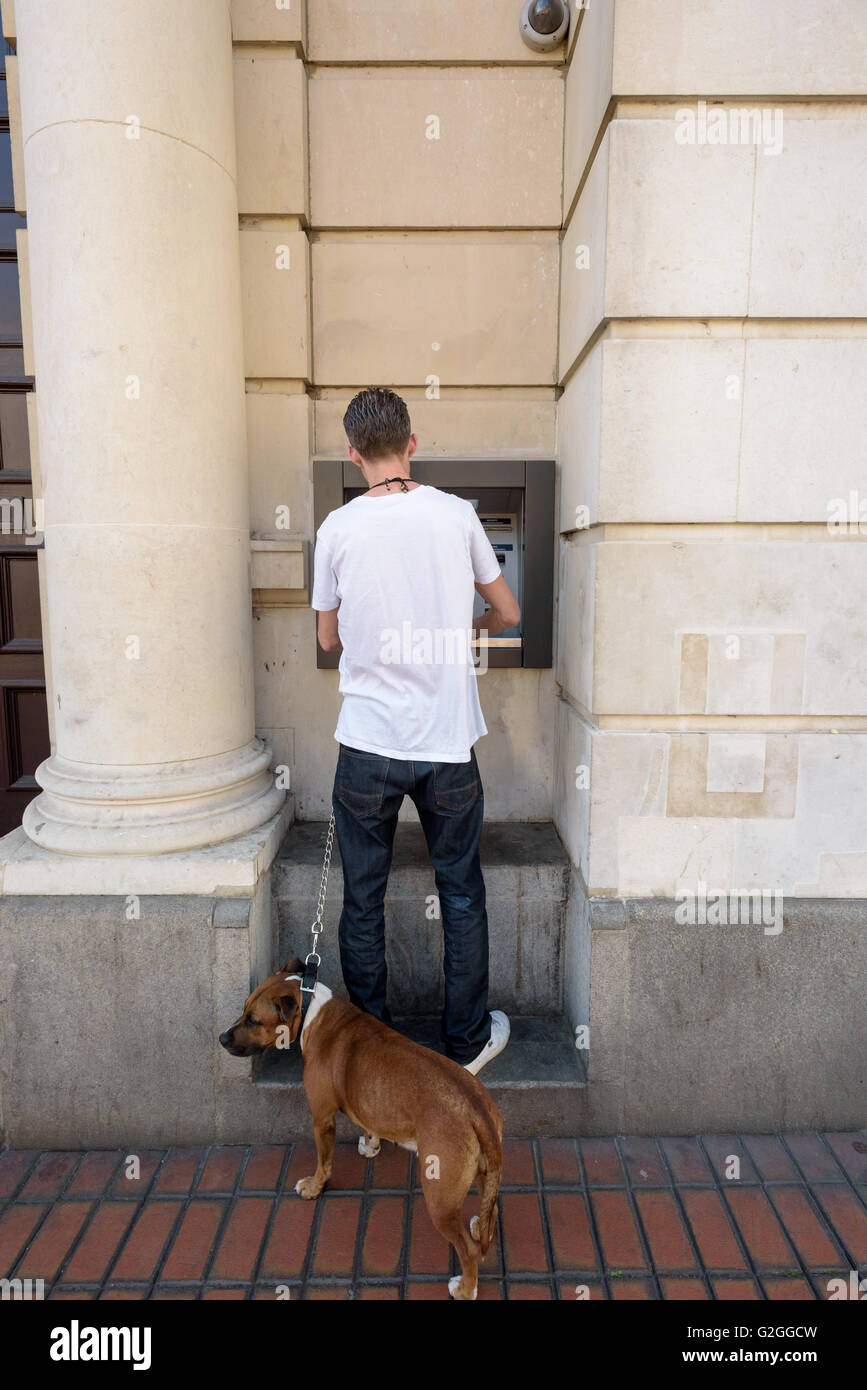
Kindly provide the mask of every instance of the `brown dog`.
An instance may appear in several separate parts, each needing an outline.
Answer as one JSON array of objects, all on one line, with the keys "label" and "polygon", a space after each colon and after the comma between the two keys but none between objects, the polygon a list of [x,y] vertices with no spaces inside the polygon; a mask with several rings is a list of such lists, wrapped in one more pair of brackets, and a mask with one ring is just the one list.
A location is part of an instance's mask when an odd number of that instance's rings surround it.
[{"label": "brown dog", "polygon": [[[379,1136],[418,1153],[424,1199],[434,1226],[457,1250],[463,1274],[448,1281],[450,1292],[455,1299],[476,1299],[478,1257],[486,1253],[494,1232],[502,1162],[502,1117],[484,1085],[458,1064],[419,1045],[317,984],[305,1021],[300,1043],[304,1059],[304,1084],[312,1115],[318,1162],[315,1174],[299,1180],[295,1189],[303,1198],[316,1199],[331,1176],[337,1110],[363,1130],[358,1151],[372,1158],[379,1150]],[[296,957],[252,992],[240,1017],[218,1040],[234,1056],[249,1056],[271,1045],[296,1041],[300,1029],[302,961]],[[466,1195],[475,1180],[480,1194],[480,1213],[467,1228],[462,1214]]]}]

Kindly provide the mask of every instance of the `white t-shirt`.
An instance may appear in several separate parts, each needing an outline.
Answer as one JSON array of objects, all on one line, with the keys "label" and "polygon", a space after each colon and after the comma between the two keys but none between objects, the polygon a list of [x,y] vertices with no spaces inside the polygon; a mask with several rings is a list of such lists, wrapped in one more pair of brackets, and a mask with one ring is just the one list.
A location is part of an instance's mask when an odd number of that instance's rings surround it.
[{"label": "white t-shirt", "polygon": [[398,490],[383,497],[360,496],[330,513],[317,531],[312,607],[319,612],[340,607],[339,626],[342,647],[339,688],[344,698],[334,738],[340,743],[396,759],[438,762],[468,762],[473,743],[487,731],[481,711],[470,643],[476,582],[489,584],[502,573],[495,553],[470,502],[425,484],[404,493]]}]

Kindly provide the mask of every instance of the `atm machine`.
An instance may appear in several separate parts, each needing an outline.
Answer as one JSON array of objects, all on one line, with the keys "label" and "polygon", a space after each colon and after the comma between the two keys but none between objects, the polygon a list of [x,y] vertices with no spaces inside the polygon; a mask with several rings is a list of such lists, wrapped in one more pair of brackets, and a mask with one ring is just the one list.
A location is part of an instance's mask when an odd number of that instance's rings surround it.
[{"label": "atm machine", "polygon": [[[555,466],[553,460],[411,460],[412,479],[468,499],[475,508],[501,566],[502,573],[521,606],[521,624],[485,641],[487,666],[545,668],[552,666],[555,556]],[[327,514],[366,490],[359,469],[349,460],[314,460],[314,520],[317,531]],[[337,667],[339,652],[325,653],[316,642],[318,668]],[[480,616],[486,607],[477,593],[473,616]]]}]

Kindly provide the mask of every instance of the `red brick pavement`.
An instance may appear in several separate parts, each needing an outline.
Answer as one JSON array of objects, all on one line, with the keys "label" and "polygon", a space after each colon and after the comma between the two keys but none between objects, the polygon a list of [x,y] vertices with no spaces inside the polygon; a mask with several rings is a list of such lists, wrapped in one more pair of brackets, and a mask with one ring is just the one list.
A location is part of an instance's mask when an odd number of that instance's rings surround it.
[{"label": "red brick pavement", "polygon": [[[376,1160],[363,1160],[351,1144],[338,1145],[332,1184],[315,1204],[294,1194],[294,1181],[312,1171],[312,1144],[286,1146],[228,1146],[138,1153],[6,1151],[0,1155],[0,1278],[42,1279],[50,1299],[446,1299],[448,1274],[458,1271],[455,1257],[430,1223],[419,1188],[416,1159],[388,1144]],[[858,1133],[506,1140],[498,1235],[480,1269],[480,1299],[557,1300],[595,1299],[772,1300],[827,1299],[830,1278],[867,1277],[867,1131]]]}]

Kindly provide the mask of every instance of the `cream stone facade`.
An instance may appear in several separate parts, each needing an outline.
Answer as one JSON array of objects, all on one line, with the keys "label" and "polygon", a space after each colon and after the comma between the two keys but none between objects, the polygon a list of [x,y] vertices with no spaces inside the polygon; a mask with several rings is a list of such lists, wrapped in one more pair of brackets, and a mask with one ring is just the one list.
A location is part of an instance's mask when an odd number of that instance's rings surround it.
[{"label": "cream stone facade", "polygon": [[[645,5],[626,2],[587,10],[567,80],[560,358],[559,447],[565,564],[594,614],[578,619],[592,640],[573,643],[561,591],[561,688],[575,717],[593,729],[587,879],[590,894],[672,894],[691,815],[703,817],[718,887],[776,885],[789,894],[809,893],[824,855],[859,853],[867,828],[846,797],[805,797],[802,780],[817,763],[842,786],[859,762],[864,725],[864,527],[828,528],[833,502],[866,485],[860,425],[864,399],[863,325],[867,300],[863,197],[845,192],[867,151],[856,57],[866,44],[857,6],[833,5],[820,17],[815,6],[759,7]],[[678,143],[685,108],[699,108],[694,92],[729,117],[746,93],[780,122],[782,148],[751,143]],[[852,897],[854,864],[832,895]],[[618,788],[619,817],[612,813],[609,777]],[[576,508],[586,508],[587,531],[576,530]],[[623,742],[633,750],[626,762],[612,750]],[[808,53],[815,24],[824,40]]]},{"label": "cream stone facade", "polygon": [[[489,669],[479,680],[488,736],[477,745],[490,822],[553,823],[570,861],[570,891],[549,1011],[589,1031],[585,1085],[563,1132],[864,1123],[863,1021],[855,1006],[867,958],[867,464],[867,15],[862,0],[574,0],[567,43],[536,54],[519,39],[520,3],[418,5],[391,0],[2,0],[11,112],[25,352],[33,378],[30,459],[47,520],[40,564],[51,747],[22,827],[0,842],[6,956],[7,1050],[31,1027],[33,971],[64,960],[64,920],[82,962],[80,1019],[161,951],[160,986],[174,1000],[194,995],[178,1104],[159,1101],[160,1060],[121,1046],[117,1068],[76,1053],[63,1064],[73,1102],[54,1125],[27,1104],[52,1078],[51,1034],[36,1028],[25,1062],[2,1073],[3,1124],[14,1142],[138,1142],[280,1134],[280,1118],[247,1062],[215,1055],[217,1022],[273,962],[273,866],[290,826],[327,820],[336,755],[337,672],[318,669],[310,593],[314,531],[313,462],[345,457],[342,412],[358,388],[389,384],[407,399],[424,460],[557,460],[556,653],[552,669]],[[677,902],[702,894],[783,894],[783,929],[678,922]],[[159,1009],[149,1000],[140,1026],[159,1029]],[[135,1104],[99,1098],[139,1085]]]}]

